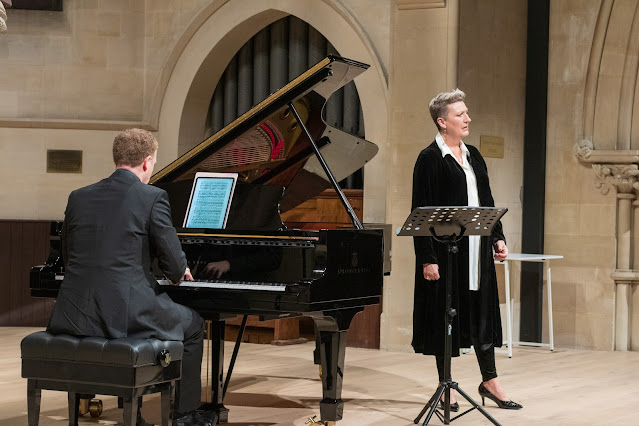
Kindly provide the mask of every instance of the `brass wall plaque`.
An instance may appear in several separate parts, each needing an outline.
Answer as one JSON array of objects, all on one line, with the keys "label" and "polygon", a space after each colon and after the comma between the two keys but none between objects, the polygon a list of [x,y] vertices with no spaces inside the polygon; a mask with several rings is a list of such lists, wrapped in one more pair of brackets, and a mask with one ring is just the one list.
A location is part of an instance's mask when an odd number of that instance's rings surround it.
[{"label": "brass wall plaque", "polygon": [[82,173],[82,160],[83,150],[47,150],[47,173]]},{"label": "brass wall plaque", "polygon": [[495,136],[490,136],[480,135],[480,152],[483,157],[496,158],[504,159],[504,138]]}]

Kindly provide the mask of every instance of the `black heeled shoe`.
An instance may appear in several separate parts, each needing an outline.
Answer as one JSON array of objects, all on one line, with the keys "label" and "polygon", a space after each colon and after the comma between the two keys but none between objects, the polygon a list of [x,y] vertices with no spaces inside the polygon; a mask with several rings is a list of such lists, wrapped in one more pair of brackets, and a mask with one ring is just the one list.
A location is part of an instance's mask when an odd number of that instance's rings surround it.
[{"label": "black heeled shoe", "polygon": [[485,406],[485,397],[490,399],[497,404],[499,408],[506,409],[513,409],[517,410],[523,408],[523,406],[515,402],[511,401],[503,401],[499,399],[493,394],[481,383],[479,386],[478,391],[482,399],[482,405]]},{"label": "black heeled shoe", "polygon": [[[458,402],[455,402],[450,404],[450,411],[454,412],[458,412],[459,410],[459,406]],[[439,407],[441,410],[445,410],[444,406],[444,402],[440,399],[439,403]]]}]

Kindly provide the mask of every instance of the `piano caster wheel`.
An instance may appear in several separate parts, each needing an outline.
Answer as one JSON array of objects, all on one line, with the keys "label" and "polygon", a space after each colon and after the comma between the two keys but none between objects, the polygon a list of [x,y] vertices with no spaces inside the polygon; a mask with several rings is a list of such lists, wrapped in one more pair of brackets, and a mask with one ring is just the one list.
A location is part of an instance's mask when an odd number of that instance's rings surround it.
[{"label": "piano caster wheel", "polygon": [[100,417],[103,411],[103,404],[101,400],[97,399],[94,399],[89,402],[89,412],[92,418],[95,418]]},{"label": "piano caster wheel", "polygon": [[79,415],[82,416],[89,413],[91,417],[95,418],[100,417],[103,411],[103,404],[100,399],[96,399],[82,398],[79,404]]}]

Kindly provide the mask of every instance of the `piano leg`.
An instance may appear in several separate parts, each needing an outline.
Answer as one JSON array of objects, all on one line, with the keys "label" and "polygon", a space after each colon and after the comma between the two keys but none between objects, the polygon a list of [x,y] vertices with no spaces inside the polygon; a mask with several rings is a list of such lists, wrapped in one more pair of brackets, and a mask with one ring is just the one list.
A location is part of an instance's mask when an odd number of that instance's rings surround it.
[{"label": "piano leg", "polygon": [[322,373],[323,398],[320,404],[320,416],[322,422],[335,422],[342,419],[344,403],[341,398],[345,353],[347,342],[347,331],[353,316],[362,309],[350,309],[342,311],[328,313],[321,316],[312,316],[316,327],[320,362]]},{"label": "piano leg", "polygon": [[205,411],[215,411],[218,415],[219,423],[228,423],[228,409],[224,406],[223,401],[224,396],[223,392],[224,352],[224,338],[225,322],[222,320],[212,320],[210,329],[211,349],[210,357],[211,373],[211,402],[203,405],[201,409]]}]

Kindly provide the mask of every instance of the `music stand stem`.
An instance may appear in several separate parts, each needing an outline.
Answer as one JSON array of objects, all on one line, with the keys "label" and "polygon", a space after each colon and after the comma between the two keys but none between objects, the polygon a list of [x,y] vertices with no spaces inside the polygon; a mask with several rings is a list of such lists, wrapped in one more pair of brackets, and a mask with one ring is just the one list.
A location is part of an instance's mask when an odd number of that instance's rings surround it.
[{"label": "music stand stem", "polygon": [[[444,360],[444,381],[440,384],[435,392],[418,416],[414,419],[414,423],[418,424],[425,412],[429,411],[423,424],[424,426],[428,424],[432,418],[433,414],[437,414],[440,419],[444,424],[448,424],[452,421],[471,411],[476,408],[490,421],[495,425],[502,426],[498,422],[467,394],[460,388],[457,382],[452,381],[451,365],[452,351],[452,322],[457,313],[452,307],[452,255],[458,252],[457,244],[463,237],[466,230],[463,226],[458,237],[456,234],[442,236],[438,236],[435,231],[431,226],[430,231],[435,240],[446,245],[447,249],[446,299],[445,318],[445,337]],[[465,398],[474,407],[450,419],[450,395],[451,389],[457,390],[459,394]],[[444,395],[444,412],[443,416],[436,410],[442,395]]]}]

